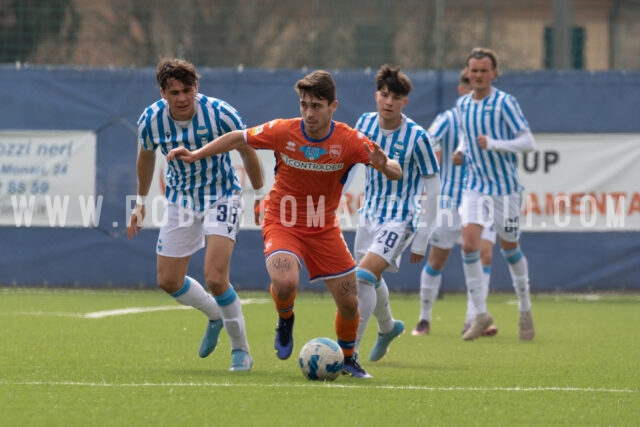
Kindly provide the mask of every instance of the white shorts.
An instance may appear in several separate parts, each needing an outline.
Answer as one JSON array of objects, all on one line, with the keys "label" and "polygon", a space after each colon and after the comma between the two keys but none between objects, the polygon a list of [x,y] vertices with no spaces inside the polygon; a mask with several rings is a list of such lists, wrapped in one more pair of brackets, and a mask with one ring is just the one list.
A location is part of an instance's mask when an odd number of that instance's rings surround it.
[{"label": "white shorts", "polygon": [[520,192],[502,196],[494,195],[488,195],[464,189],[460,211],[463,226],[470,223],[474,224],[478,224],[488,227],[494,224],[497,234],[503,239],[510,242],[514,242],[518,241],[520,234],[519,219],[522,200],[522,193]]},{"label": "white shorts", "polygon": [[399,268],[402,253],[410,244],[415,234],[410,224],[399,222],[392,222],[375,225],[367,218],[360,218],[356,234],[354,248],[356,262],[358,262],[369,252],[375,253],[387,261],[388,265],[387,270],[391,272],[397,272]]},{"label": "white shorts", "polygon": [[[457,244],[462,245],[462,235],[461,231],[462,225],[461,215],[458,209],[452,209],[444,215],[440,215],[436,223],[436,227],[432,233],[429,241],[430,245],[443,249],[451,249]],[[496,238],[496,233],[494,225],[493,224],[483,229],[481,238],[495,244]]]},{"label": "white shorts", "polygon": [[170,203],[166,203],[164,216],[157,243],[156,253],[163,256],[180,258],[190,256],[205,246],[205,236],[212,235],[223,236],[235,241],[238,233],[243,211],[243,199],[239,194],[228,197],[224,197],[218,200],[204,211],[197,211]]}]

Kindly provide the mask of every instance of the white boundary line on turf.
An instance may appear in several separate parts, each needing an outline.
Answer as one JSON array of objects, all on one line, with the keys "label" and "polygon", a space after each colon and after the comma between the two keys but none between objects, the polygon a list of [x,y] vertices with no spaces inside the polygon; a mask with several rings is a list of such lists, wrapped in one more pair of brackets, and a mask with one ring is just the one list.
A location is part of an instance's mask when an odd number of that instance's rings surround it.
[{"label": "white boundary line on turf", "polygon": [[440,387],[418,386],[400,386],[384,385],[378,386],[356,385],[343,385],[332,383],[281,384],[242,384],[220,383],[143,383],[138,384],[132,383],[121,384],[105,383],[61,382],[48,382],[32,381],[16,382],[0,381],[0,384],[9,385],[31,385],[64,386],[107,387],[247,387],[268,388],[291,387],[311,387],[324,386],[338,388],[374,388],[379,389],[402,390],[443,391],[507,391],[534,392],[545,391],[576,392],[617,393],[638,393],[640,390],[635,389],[580,388],[578,387]]},{"label": "white boundary line on turf", "polygon": [[15,386],[68,386],[91,387],[121,387],[125,388],[136,387],[228,387],[283,388],[292,387],[296,388],[305,387],[326,387],[352,389],[363,389],[408,390],[431,391],[454,391],[508,392],[574,392],[597,393],[639,393],[640,389],[622,389],[566,387],[456,387],[404,386],[382,385],[375,386],[361,385],[344,385],[333,383],[315,383],[311,382],[299,384],[243,384],[221,383],[142,383],[138,384],[132,383],[117,384],[104,382],[99,383],[66,381],[56,382],[32,381],[19,381],[13,382],[0,379],[0,385]]},{"label": "white boundary line on turf", "polygon": [[[64,317],[74,317],[90,319],[96,319],[108,317],[144,313],[160,311],[180,310],[191,309],[192,307],[180,305],[173,305],[169,306],[143,307],[133,307],[120,309],[108,310],[85,313],[46,312],[40,311],[5,313],[11,315],[51,316]],[[240,300],[243,305],[269,302],[269,299],[255,299],[249,298]]]}]

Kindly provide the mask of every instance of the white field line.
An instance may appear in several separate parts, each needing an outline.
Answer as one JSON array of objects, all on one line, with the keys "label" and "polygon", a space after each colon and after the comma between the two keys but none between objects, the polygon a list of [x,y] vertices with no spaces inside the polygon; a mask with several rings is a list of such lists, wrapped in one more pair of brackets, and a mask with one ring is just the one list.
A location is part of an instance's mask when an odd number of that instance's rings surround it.
[{"label": "white field line", "polygon": [[228,383],[212,383],[208,382],[198,383],[191,382],[187,383],[127,383],[119,384],[103,382],[85,382],[63,381],[54,382],[36,381],[10,381],[0,380],[0,385],[11,386],[58,386],[81,387],[111,387],[115,388],[158,387],[184,387],[225,388],[229,387],[244,388],[298,388],[323,386],[332,388],[355,389],[407,390],[443,392],[568,392],[591,393],[639,393],[640,389],[625,389],[566,387],[460,387],[454,386],[446,387],[381,385],[377,386],[359,385],[344,385],[333,383],[317,383],[309,382],[297,384],[268,384],[240,383],[236,384]]},{"label": "white field line", "polygon": [[[192,307],[180,305],[170,305],[168,306],[144,307],[133,307],[84,313],[54,312],[33,311],[25,312],[2,313],[2,314],[13,315],[42,316],[71,317],[91,319],[98,319],[108,317],[127,315],[163,311],[178,310],[191,309]],[[243,305],[250,304],[257,304],[269,302],[268,299],[250,299],[242,299],[241,301]]]}]

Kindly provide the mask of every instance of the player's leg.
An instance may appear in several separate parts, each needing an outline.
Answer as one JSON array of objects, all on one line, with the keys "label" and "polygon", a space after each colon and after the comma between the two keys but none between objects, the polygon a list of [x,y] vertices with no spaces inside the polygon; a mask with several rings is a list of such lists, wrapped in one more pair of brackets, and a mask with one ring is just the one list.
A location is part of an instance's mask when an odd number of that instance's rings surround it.
[{"label": "player's leg", "polygon": [[294,306],[299,279],[300,265],[299,259],[294,255],[284,252],[275,252],[267,258],[267,270],[271,280],[270,291],[278,316],[278,323],[276,329],[276,336],[274,342],[274,348],[279,359],[284,360],[288,359],[293,349]]},{"label": "player's leg", "polygon": [[200,346],[199,353],[201,357],[206,357],[214,350],[217,343],[217,336],[222,328],[221,311],[211,294],[196,280],[186,275],[191,255],[204,246],[204,234],[201,223],[201,218],[198,213],[192,212],[194,219],[190,225],[180,224],[179,219],[182,210],[176,205],[168,204],[166,208],[164,225],[160,229],[157,248],[157,263],[158,283],[159,287],[172,296],[178,303],[195,308],[204,313],[209,320],[205,334],[211,334],[210,344],[204,347]]},{"label": "player's leg", "polygon": [[529,281],[528,262],[519,244],[520,229],[519,224],[519,219],[521,203],[521,193],[515,193],[504,197],[500,201],[496,201],[496,207],[500,207],[500,211],[496,211],[496,228],[502,253],[508,265],[513,284],[519,303],[519,339],[524,340],[534,339],[535,331],[532,318]]},{"label": "player's leg", "polygon": [[[489,227],[484,227],[481,237],[480,252],[480,256],[483,273],[483,279],[482,283],[485,300],[487,299],[489,292],[489,287],[490,281],[493,249],[496,238],[495,226],[491,226]],[[466,321],[463,330],[463,334],[470,324],[471,319],[475,316],[475,307],[469,297],[468,300]],[[497,334],[498,330],[497,326],[491,324],[482,334],[483,337],[493,336]]]},{"label": "player's leg", "polygon": [[301,239],[293,234],[293,230],[282,226],[281,224],[265,220],[263,224],[263,238],[265,245],[266,266],[271,282],[270,291],[278,316],[278,320],[274,342],[274,348],[279,359],[284,360],[289,358],[293,349],[294,304],[297,293],[302,256]]},{"label": "player's leg", "polygon": [[411,242],[414,235],[413,229],[408,224],[399,222],[388,222],[376,227],[366,253],[359,263],[357,271],[359,308],[360,308],[360,323],[356,348],[356,353],[359,348],[359,344],[372,314],[375,315],[378,325],[378,334],[376,342],[369,355],[369,360],[374,361],[380,360],[387,352],[388,347],[392,340],[404,332],[404,325],[402,321],[393,319],[389,302],[389,293],[385,282],[381,280],[382,274],[385,270],[392,272],[398,271],[402,253]]},{"label": "player's leg", "polygon": [[386,355],[389,346],[392,340],[403,334],[405,329],[404,322],[398,319],[394,319],[391,312],[389,300],[389,290],[383,277],[375,286],[376,296],[376,306],[373,313],[378,323],[378,336],[369,356],[369,361],[377,361]]},{"label": "player's leg", "polygon": [[[234,244],[234,240],[218,235],[208,235],[204,271],[207,284],[221,310],[224,327],[229,337],[232,354],[232,365],[230,370],[235,371],[250,370],[252,365],[252,360],[249,354],[249,345],[247,339],[245,321],[240,300],[229,280],[229,267]],[[206,346],[208,333],[204,335],[203,345]]]},{"label": "player's leg", "polygon": [[461,205],[462,227],[462,249],[463,267],[468,294],[476,311],[476,315],[472,318],[469,329],[461,336],[466,340],[472,340],[481,336],[483,331],[491,325],[493,319],[487,310],[486,301],[486,296],[483,290],[482,279],[483,273],[480,258],[480,248],[483,226],[489,224],[482,224],[490,219],[485,217],[491,210],[487,203],[492,200],[473,191],[465,191]]},{"label": "player's leg", "polygon": [[[224,326],[230,339],[232,360],[231,371],[245,371],[251,369],[253,361],[249,353],[249,345],[247,339],[244,317],[240,300],[229,280],[229,271],[231,258],[239,227],[239,219],[242,215],[242,201],[238,195],[216,201],[203,215],[203,228],[206,235],[206,242],[207,246],[204,263],[204,273],[207,285],[220,309]],[[217,336],[213,337],[208,329],[202,341],[202,346],[206,348],[214,337],[217,341]]]},{"label": "player's leg", "polygon": [[[379,279],[381,272],[387,267],[386,262],[375,255],[369,253],[369,248],[374,240],[375,229],[372,223],[363,215],[361,215],[355,238],[354,249],[354,253],[358,266],[356,270],[357,288],[360,318],[355,347],[355,353],[358,353],[360,344],[368,325],[370,319],[374,311],[377,299],[375,290],[375,286]],[[376,265],[379,263],[383,265]]]},{"label": "player's leg", "polygon": [[360,366],[355,349],[355,345],[360,317],[358,308],[357,281],[355,271],[343,276],[325,280],[325,284],[332,295],[336,304],[335,328],[338,341],[345,357],[344,368],[344,374],[360,378],[373,378]]},{"label": "player's leg", "polygon": [[432,243],[430,247],[427,262],[422,270],[420,280],[420,293],[421,309],[418,323],[411,334],[415,336],[425,335],[429,333],[432,319],[432,309],[439,292],[442,280],[442,271],[445,266],[451,250],[450,248],[443,248],[436,246]]}]

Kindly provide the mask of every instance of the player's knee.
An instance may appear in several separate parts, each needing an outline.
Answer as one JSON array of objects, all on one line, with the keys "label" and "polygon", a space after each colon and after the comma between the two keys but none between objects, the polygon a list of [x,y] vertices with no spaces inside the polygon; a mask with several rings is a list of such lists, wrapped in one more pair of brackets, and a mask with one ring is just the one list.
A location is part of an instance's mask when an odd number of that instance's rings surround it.
[{"label": "player's knee", "polygon": [[229,282],[224,276],[217,276],[208,277],[206,281],[207,286],[213,295],[221,295],[228,290],[229,286]]},{"label": "player's knee", "polygon": [[297,277],[296,279],[286,276],[284,277],[272,278],[272,284],[274,292],[278,298],[284,300],[289,298],[296,293],[298,285]]},{"label": "player's knee", "polygon": [[365,268],[357,267],[356,272],[356,276],[358,283],[363,283],[371,286],[375,286],[378,280],[375,274]]},{"label": "player's knee", "polygon": [[352,320],[359,316],[358,305],[358,301],[357,296],[353,297],[347,296],[349,295],[345,295],[341,298],[336,298],[336,304],[338,313],[344,318],[348,320]]}]

